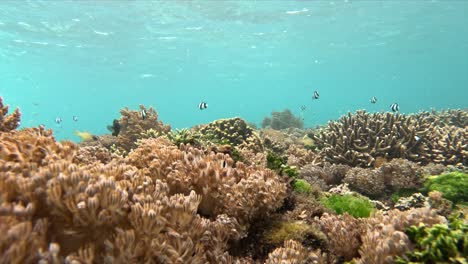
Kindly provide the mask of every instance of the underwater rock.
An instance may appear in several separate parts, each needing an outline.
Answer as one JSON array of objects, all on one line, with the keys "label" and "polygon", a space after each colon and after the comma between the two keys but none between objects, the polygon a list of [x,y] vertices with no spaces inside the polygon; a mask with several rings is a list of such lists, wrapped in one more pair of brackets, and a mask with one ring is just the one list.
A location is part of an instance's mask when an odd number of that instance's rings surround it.
[{"label": "underwater rock", "polygon": [[265,117],[262,122],[261,126],[264,128],[270,127],[270,128],[278,130],[290,128],[303,128],[304,124],[301,118],[299,117],[294,116],[290,110],[286,109],[281,112],[273,112],[271,113],[271,117]]},{"label": "underwater rock", "polygon": [[393,207],[401,211],[405,211],[414,208],[428,207],[430,206],[426,197],[420,193],[415,193],[408,197],[401,197]]}]

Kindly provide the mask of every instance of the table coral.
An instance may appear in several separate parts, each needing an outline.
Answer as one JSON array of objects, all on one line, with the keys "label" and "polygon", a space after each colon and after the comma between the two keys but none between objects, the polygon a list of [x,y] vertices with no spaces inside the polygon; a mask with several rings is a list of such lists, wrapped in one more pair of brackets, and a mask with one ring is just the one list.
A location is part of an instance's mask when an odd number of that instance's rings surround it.
[{"label": "table coral", "polygon": [[20,125],[20,117],[21,115],[18,108],[15,109],[12,113],[8,115],[8,111],[9,107],[8,106],[3,104],[3,100],[1,96],[0,99],[0,132],[6,132],[14,130]]}]

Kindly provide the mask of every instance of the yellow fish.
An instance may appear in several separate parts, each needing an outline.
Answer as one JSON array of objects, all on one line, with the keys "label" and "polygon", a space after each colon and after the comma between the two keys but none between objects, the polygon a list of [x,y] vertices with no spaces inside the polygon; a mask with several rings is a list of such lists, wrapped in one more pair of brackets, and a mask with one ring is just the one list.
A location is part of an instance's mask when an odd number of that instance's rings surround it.
[{"label": "yellow fish", "polygon": [[80,137],[81,140],[85,142],[88,141],[97,140],[97,137],[86,131],[75,131],[74,134],[75,135],[79,137]]}]

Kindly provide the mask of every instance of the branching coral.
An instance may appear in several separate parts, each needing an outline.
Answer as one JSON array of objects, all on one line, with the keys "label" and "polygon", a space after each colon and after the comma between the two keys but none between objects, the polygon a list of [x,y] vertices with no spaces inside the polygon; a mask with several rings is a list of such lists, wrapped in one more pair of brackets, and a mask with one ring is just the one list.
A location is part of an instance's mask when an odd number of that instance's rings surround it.
[{"label": "branching coral", "polygon": [[199,209],[203,215],[214,216],[224,213],[237,219],[243,224],[254,218],[264,216],[282,204],[282,200],[285,196],[286,185],[281,182],[276,174],[269,170],[255,169],[239,162],[233,167],[234,161],[228,156],[220,153],[205,154],[200,150],[184,145],[179,149],[163,139],[147,139],[134,151],[130,153],[127,159],[128,163],[134,165],[142,170],[153,179],[163,179],[168,183],[171,193],[189,193],[191,189],[203,196]]},{"label": "branching coral", "polygon": [[466,164],[467,160],[468,146],[466,139],[467,132],[466,127],[457,127],[451,125],[459,125],[467,117],[457,112],[456,123],[450,116],[449,121],[445,121],[440,117],[424,112],[412,115],[404,115],[388,113],[377,113],[371,114],[361,110],[353,114],[349,113],[337,121],[328,123],[327,127],[323,129],[316,135],[312,135],[325,160],[337,163],[342,163],[354,166],[369,167],[373,166],[379,156],[387,159],[402,158],[423,164],[431,162],[440,163],[447,165]]},{"label": "branching coral", "polygon": [[3,104],[3,100],[1,96],[0,98],[0,132],[6,132],[14,130],[20,125],[20,117],[21,115],[18,108],[14,110],[11,114],[7,115],[8,113],[8,106]]},{"label": "branching coral", "polygon": [[437,163],[448,165],[457,165],[468,166],[468,127],[461,128],[454,126],[436,126],[438,127],[433,127],[425,148],[430,155],[431,160]]}]

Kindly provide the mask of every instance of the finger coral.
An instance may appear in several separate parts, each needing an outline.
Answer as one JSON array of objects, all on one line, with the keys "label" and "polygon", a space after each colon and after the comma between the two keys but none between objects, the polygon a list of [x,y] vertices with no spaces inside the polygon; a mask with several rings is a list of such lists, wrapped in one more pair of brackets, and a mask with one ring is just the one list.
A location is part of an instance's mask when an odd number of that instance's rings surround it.
[{"label": "finger coral", "polygon": [[228,156],[220,153],[205,154],[200,150],[184,145],[179,149],[163,139],[148,139],[143,141],[139,147],[128,155],[127,162],[145,171],[147,175],[153,179],[160,179],[166,181],[172,194],[179,193],[189,193],[192,189],[202,196],[199,210],[202,215],[213,216],[223,213],[236,218],[241,224],[257,217],[264,216],[281,205],[285,196],[286,186],[281,182],[276,174],[269,170],[255,169],[237,161],[235,168],[233,160]]},{"label": "finger coral", "polygon": [[8,111],[9,107],[8,106],[3,104],[3,100],[1,96],[0,98],[0,132],[6,132],[14,130],[20,125],[20,117],[21,115],[18,108],[13,111],[14,112],[8,115]]}]

